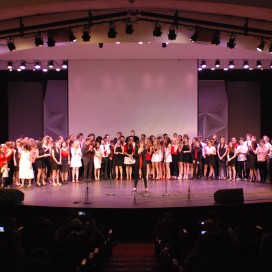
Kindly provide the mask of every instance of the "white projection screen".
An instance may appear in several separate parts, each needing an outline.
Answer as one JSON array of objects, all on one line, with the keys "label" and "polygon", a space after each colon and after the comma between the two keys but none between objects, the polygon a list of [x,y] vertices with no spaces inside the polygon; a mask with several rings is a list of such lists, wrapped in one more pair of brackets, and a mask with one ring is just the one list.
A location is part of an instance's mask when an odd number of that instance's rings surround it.
[{"label": "white projection screen", "polygon": [[195,60],[71,60],[69,63],[68,103],[69,107],[69,133],[75,133],[82,132],[85,138],[90,133],[103,136],[107,133],[111,134],[111,138],[115,137],[117,131],[121,131],[125,136],[129,135],[131,129],[135,130],[137,135],[144,133],[148,137],[153,134],[157,136],[167,133],[171,136],[175,132],[182,134],[187,133],[191,137],[197,134],[198,107],[197,72],[197,64]]}]

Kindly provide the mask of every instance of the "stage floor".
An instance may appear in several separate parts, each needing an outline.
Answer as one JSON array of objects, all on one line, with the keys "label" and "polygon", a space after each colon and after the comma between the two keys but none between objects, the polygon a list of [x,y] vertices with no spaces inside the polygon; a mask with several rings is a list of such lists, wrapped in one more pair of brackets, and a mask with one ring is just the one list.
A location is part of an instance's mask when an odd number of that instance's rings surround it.
[{"label": "stage floor", "polygon": [[[225,180],[214,180],[210,181],[204,180],[199,181],[195,180],[191,181],[185,180],[173,180],[167,181],[167,193],[170,196],[163,196],[166,192],[165,181],[156,181],[150,180],[148,183],[149,194],[144,194],[144,186],[141,180],[138,185],[138,190],[136,193],[132,192],[133,186],[133,181],[124,180],[122,181],[109,180],[105,181],[95,181],[89,183],[88,197],[91,204],[84,204],[86,193],[86,182],[72,183],[70,181],[68,185],[56,186],[49,185],[41,187],[32,186],[31,188],[21,188],[25,195],[25,201],[20,205],[29,206],[64,207],[83,208],[119,208],[123,209],[134,208],[170,208],[183,207],[206,206],[211,206],[216,205],[214,201],[214,192],[220,189],[243,188],[245,204],[272,202],[272,184],[267,184],[253,183],[246,181],[229,182]],[[190,196],[188,193],[189,183],[190,185]]]}]

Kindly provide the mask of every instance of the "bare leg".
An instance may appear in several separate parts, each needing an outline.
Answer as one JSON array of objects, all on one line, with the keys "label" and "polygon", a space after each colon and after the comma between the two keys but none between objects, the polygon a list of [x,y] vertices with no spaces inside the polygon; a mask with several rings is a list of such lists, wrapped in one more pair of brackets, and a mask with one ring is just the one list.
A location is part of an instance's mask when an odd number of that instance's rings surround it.
[{"label": "bare leg", "polygon": [[120,175],[120,179],[123,179],[123,170],[122,166],[119,166]]}]

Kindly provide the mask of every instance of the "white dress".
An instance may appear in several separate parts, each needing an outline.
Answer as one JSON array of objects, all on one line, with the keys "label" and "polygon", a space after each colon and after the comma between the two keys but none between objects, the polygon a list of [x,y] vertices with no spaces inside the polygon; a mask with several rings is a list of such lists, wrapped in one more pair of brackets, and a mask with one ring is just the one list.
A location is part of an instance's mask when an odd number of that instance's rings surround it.
[{"label": "white dress", "polygon": [[164,162],[169,163],[173,162],[172,161],[171,148],[170,146],[170,148],[169,147],[165,148],[164,158]]},{"label": "white dress", "polygon": [[99,151],[95,151],[94,162],[94,168],[96,169],[101,168],[101,156],[100,149]]},{"label": "white dress", "polygon": [[33,171],[31,158],[30,153],[29,151],[22,150],[19,165],[19,179],[33,179],[34,177],[34,173]]},{"label": "white dress", "polygon": [[82,165],[81,159],[82,157],[82,153],[80,148],[74,149],[76,148],[71,148],[71,165],[69,166],[74,167],[81,167]]},{"label": "white dress", "polygon": [[151,161],[154,162],[161,162],[162,161],[161,154],[160,150],[156,152],[153,152]]}]

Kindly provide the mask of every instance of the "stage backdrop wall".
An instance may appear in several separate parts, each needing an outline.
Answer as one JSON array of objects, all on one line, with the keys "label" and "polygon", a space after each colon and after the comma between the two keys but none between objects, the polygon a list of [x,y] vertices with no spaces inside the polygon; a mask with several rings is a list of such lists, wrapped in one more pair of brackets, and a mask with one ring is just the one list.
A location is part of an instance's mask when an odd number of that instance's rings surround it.
[{"label": "stage backdrop wall", "polygon": [[115,137],[117,131],[122,131],[124,135],[128,135],[131,129],[135,129],[137,136],[144,132],[148,136],[152,134],[159,135],[166,133],[187,133],[191,136],[197,135],[197,122],[198,118],[197,107],[197,65],[196,60],[75,60],[70,60],[69,65],[68,101],[69,107],[69,133],[75,133],[82,132],[86,136],[93,131],[97,135],[105,135],[106,132]]}]

